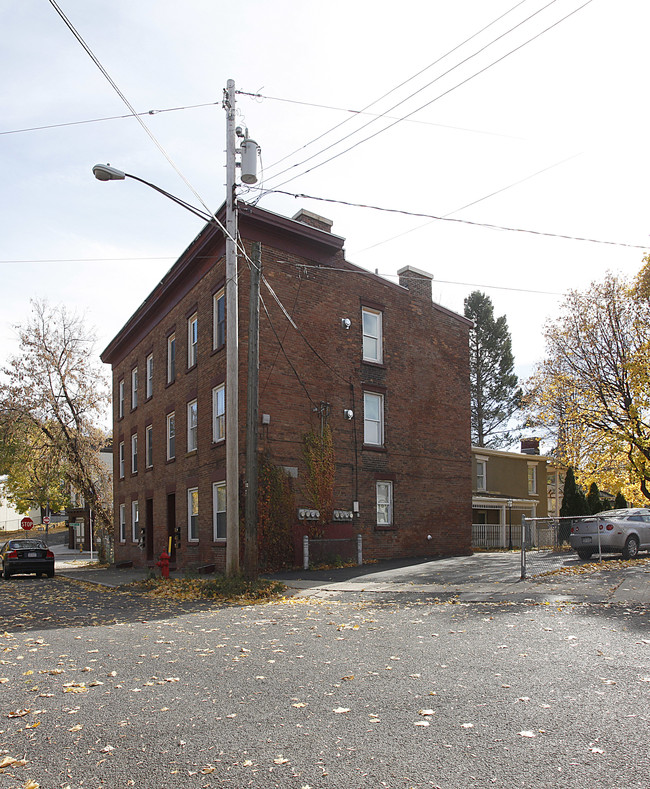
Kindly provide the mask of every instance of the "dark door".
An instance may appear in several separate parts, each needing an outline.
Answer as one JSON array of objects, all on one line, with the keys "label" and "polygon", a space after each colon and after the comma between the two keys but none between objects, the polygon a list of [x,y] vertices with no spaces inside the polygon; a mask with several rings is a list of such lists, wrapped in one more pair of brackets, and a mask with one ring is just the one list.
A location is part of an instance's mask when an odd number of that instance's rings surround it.
[{"label": "dark door", "polygon": [[152,561],[154,557],[154,546],[153,509],[153,498],[146,499],[145,510],[145,548],[147,561]]},{"label": "dark door", "polygon": [[176,497],[174,493],[167,495],[167,530],[168,540],[164,550],[167,550],[171,541],[170,562],[176,562],[176,546],[175,542],[176,516]]}]

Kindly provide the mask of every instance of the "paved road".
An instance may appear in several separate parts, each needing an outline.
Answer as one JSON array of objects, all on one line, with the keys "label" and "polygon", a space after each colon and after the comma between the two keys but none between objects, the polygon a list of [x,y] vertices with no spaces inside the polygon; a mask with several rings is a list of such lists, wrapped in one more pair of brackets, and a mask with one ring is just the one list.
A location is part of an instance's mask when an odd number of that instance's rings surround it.
[{"label": "paved road", "polygon": [[25,764],[1,772],[0,784],[9,789],[24,788],[30,780],[47,789],[198,787],[281,789],[475,789],[517,787],[571,789],[648,789],[648,752],[643,733],[648,728],[650,684],[650,616],[646,608],[617,605],[567,605],[428,602],[420,592],[377,595],[356,590],[330,599],[295,597],[266,605],[237,607],[150,601],[131,590],[80,584],[60,576],[53,579],[15,578],[0,585],[3,621],[0,640],[0,753],[25,760]]}]

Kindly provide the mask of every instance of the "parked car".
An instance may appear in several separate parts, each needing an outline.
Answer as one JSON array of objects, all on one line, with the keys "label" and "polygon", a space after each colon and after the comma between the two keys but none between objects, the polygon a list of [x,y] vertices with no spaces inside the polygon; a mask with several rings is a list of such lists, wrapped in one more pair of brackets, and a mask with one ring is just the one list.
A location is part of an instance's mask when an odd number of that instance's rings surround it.
[{"label": "parked car", "polygon": [[51,578],[54,574],[54,555],[43,540],[37,539],[11,539],[0,547],[0,571],[6,580],[12,575],[19,574],[34,573],[38,576],[46,574]]},{"label": "parked car", "polygon": [[577,520],[571,525],[570,544],[581,559],[588,559],[600,550],[604,553],[621,553],[625,559],[635,558],[640,550],[650,550],[650,508],[628,508],[602,512],[590,517]]}]

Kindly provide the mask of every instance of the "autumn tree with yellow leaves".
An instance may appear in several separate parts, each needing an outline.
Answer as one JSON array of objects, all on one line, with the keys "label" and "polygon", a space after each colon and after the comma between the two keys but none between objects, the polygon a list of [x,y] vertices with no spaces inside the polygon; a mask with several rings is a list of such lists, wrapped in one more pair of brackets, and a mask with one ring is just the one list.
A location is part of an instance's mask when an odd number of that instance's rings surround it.
[{"label": "autumn tree with yellow leaves", "polygon": [[[32,301],[30,318],[22,325],[17,327],[19,348],[2,370],[3,380],[0,386],[0,458],[12,498],[17,501],[35,500],[60,487],[65,496],[71,489],[82,495],[93,512],[96,530],[100,535],[112,529],[111,489],[99,453],[108,438],[100,423],[109,403],[109,391],[102,367],[94,353],[94,338],[81,319],[62,306],[51,307],[44,301]],[[61,502],[50,502],[55,506]]]},{"label": "autumn tree with yellow leaves", "polygon": [[586,291],[570,291],[564,299],[559,317],[545,325],[546,357],[526,384],[527,424],[537,427],[545,426],[555,444],[554,453],[559,461],[575,469],[577,481],[585,487],[596,481],[601,489],[614,493],[621,490],[628,501],[639,503],[650,496],[650,255],[637,277],[630,282],[609,273],[602,282],[593,282]]}]

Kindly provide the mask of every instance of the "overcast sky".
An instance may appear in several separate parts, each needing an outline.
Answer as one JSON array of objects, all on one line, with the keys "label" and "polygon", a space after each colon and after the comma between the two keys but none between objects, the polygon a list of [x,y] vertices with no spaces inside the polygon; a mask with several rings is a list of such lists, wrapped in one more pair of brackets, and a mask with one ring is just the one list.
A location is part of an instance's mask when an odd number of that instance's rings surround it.
[{"label": "overcast sky", "polygon": [[[479,288],[491,296],[497,315],[507,315],[519,375],[525,378],[544,353],[541,329],[568,288],[583,288],[609,270],[633,276],[650,244],[648,214],[647,33],[650,28],[648,0],[457,0],[453,2],[407,0],[394,4],[355,0],[306,1],[132,0],[58,0],[59,6],[125,96],[143,119],[177,168],[212,210],[225,199],[225,116],[220,99],[229,77],[240,91],[266,97],[237,96],[240,121],[262,148],[265,188],[404,211],[393,213],[268,193],[259,206],[290,216],[302,207],[333,219],[333,232],[345,237],[347,260],[391,278],[406,263],[434,274],[434,300],[461,313],[467,293]],[[101,183],[92,178],[92,166],[101,161],[142,177],[195,204],[198,200],[136,120],[126,116],[130,111],[47,0],[4,0],[0,4],[2,96],[0,121],[2,309],[0,313],[1,362],[15,349],[13,324],[26,318],[31,297],[72,306],[97,328],[99,354],[203,226],[200,220],[135,181]],[[482,227],[468,222],[613,242],[602,244]],[[465,220],[460,223],[408,217],[407,211]],[[242,199],[253,200],[260,193],[241,190]]]}]

